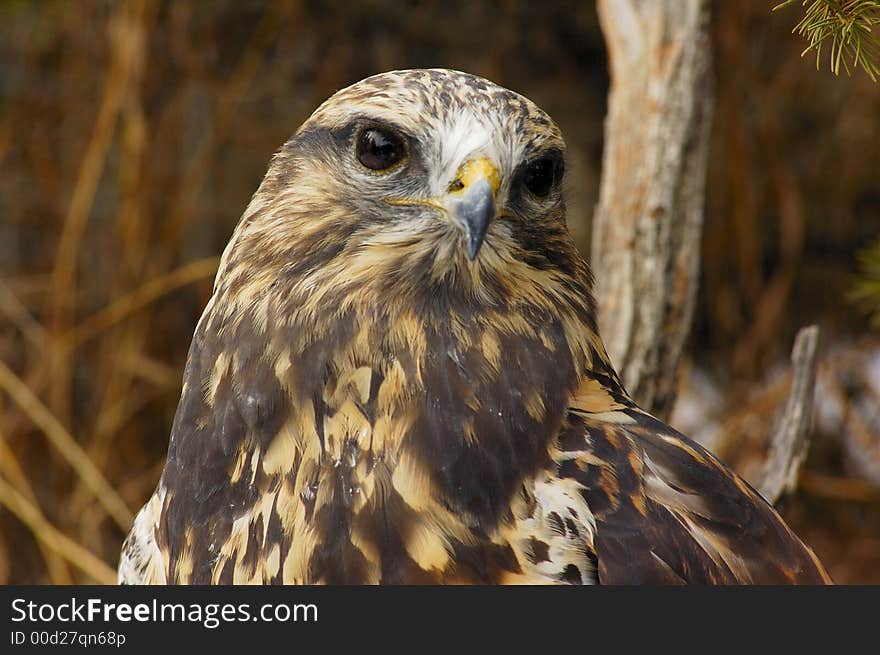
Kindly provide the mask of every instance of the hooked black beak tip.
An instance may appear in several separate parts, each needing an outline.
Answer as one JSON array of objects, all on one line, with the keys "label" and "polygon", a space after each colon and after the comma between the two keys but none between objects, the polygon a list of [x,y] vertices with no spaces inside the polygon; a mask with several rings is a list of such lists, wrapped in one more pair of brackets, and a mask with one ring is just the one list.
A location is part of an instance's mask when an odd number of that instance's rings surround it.
[{"label": "hooked black beak tip", "polygon": [[469,188],[465,192],[458,207],[457,213],[465,230],[467,239],[467,255],[471,262],[477,257],[485,238],[489,224],[494,217],[496,209],[493,189],[488,180],[483,179],[476,182]]},{"label": "hooked black beak tip", "polygon": [[484,238],[475,238],[468,234],[467,241],[467,256],[470,261],[474,261],[476,258],[482,245]]}]

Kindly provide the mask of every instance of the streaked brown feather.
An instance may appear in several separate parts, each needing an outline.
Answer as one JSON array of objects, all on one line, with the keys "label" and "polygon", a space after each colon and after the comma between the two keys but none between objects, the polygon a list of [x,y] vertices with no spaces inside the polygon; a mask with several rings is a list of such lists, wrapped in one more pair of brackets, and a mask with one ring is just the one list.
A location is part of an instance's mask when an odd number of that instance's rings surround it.
[{"label": "streaked brown feather", "polygon": [[[795,536],[771,506],[759,494],[702,447],[632,405],[620,415],[622,423],[594,417],[594,412],[575,411],[559,440],[569,451],[581,448],[592,457],[586,465],[560,464],[560,475],[573,477],[583,483],[585,500],[593,508],[597,525],[596,546],[600,583],[643,584],[686,583],[709,584],[821,584],[831,582],[813,553]],[[613,489],[602,479],[609,470],[616,483]]]}]

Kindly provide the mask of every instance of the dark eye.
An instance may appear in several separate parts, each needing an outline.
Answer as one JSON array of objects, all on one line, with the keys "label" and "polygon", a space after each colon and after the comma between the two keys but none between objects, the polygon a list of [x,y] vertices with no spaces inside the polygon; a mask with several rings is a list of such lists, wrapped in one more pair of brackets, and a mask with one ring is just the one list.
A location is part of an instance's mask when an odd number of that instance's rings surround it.
[{"label": "dark eye", "polygon": [[381,171],[392,167],[404,158],[406,151],[402,139],[396,134],[386,129],[374,128],[369,128],[362,131],[357,138],[356,155],[361,164],[372,170]]},{"label": "dark eye", "polygon": [[529,163],[524,170],[523,177],[523,183],[530,193],[540,198],[546,197],[562,175],[563,166],[561,158],[548,156],[540,158]]}]

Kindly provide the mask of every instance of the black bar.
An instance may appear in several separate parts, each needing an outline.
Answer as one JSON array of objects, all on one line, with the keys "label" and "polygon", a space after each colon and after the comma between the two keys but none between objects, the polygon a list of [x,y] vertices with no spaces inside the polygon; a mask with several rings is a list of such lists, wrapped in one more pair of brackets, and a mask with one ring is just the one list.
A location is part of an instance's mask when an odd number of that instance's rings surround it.
[{"label": "black bar", "polygon": [[284,652],[306,652],[304,644],[325,645],[321,655],[359,647],[365,655],[374,651],[387,652],[391,644],[409,645],[408,652],[432,652],[443,643],[458,645],[455,652],[470,653],[479,639],[491,646],[514,645],[516,652],[533,642],[541,653],[596,650],[604,639],[620,646],[701,643],[706,649],[738,643],[762,651],[767,638],[782,637],[787,651],[800,640],[811,650],[833,636],[836,651],[857,639],[860,631],[876,646],[872,635],[880,605],[880,587],[777,588],[773,587],[714,588],[437,587],[20,587],[0,587],[6,629],[0,637],[0,654],[72,646],[134,652],[176,653],[187,643],[199,643],[198,652],[229,652],[230,648],[246,649],[242,654]]}]

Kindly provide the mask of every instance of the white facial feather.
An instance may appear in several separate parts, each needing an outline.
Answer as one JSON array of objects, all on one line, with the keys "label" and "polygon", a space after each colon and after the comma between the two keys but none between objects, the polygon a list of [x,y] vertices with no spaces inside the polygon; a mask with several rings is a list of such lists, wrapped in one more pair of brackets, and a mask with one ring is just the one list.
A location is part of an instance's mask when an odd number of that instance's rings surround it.
[{"label": "white facial feather", "polygon": [[437,151],[428,172],[430,193],[435,196],[445,193],[463,164],[480,156],[485,156],[498,167],[502,180],[502,184],[508,180],[522,154],[522,145],[517,139],[513,138],[511,130],[503,128],[503,117],[489,111],[481,115],[469,109],[461,109],[447,114],[430,141]]}]

